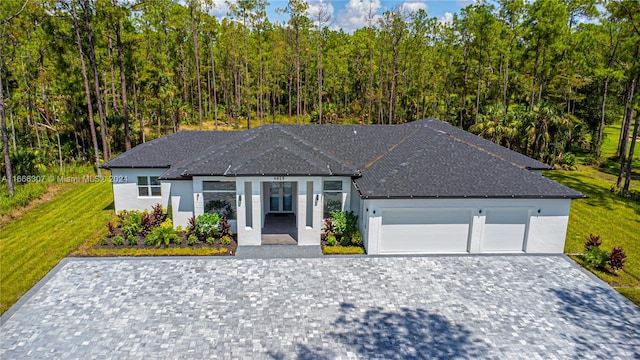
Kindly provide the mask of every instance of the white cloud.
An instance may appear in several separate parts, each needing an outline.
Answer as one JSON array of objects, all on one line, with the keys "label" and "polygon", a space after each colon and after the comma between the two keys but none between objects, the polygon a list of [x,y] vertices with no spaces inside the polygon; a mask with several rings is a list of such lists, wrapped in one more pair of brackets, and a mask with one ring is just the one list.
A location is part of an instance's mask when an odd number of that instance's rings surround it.
[{"label": "white cloud", "polygon": [[308,8],[307,15],[314,25],[317,26],[319,16],[323,17],[324,26],[326,26],[333,20],[334,8],[331,2],[320,0],[307,0]]},{"label": "white cloud", "polygon": [[408,14],[416,12],[419,10],[427,10],[427,6],[425,2],[419,1],[407,1],[402,4],[399,9],[401,13],[405,13]]},{"label": "white cloud", "polygon": [[[212,6],[208,5],[204,5],[204,9],[212,16],[219,17],[226,17],[229,12],[229,6],[225,0],[211,0]],[[231,3],[236,3],[236,0],[230,0]]]},{"label": "white cloud", "polygon": [[453,14],[449,12],[445,12],[444,16],[443,16],[439,18],[439,22],[442,24],[451,24],[453,21]]},{"label": "white cloud", "polygon": [[380,17],[378,13],[382,7],[381,0],[349,0],[344,9],[339,11],[335,22],[334,28],[338,29],[342,29],[346,32],[352,32],[360,28],[368,26],[370,21],[372,25],[377,24],[377,19]]}]

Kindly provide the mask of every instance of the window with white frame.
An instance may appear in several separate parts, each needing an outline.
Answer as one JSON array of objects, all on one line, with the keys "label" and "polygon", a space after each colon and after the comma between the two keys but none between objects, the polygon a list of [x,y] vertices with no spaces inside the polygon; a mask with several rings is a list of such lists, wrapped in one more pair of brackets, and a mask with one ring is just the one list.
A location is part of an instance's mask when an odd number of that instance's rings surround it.
[{"label": "window with white frame", "polygon": [[217,213],[221,215],[226,216],[228,220],[235,219],[237,210],[236,205],[236,185],[235,181],[203,181],[203,189],[204,211],[208,213]]},{"label": "window with white frame", "polygon": [[137,176],[138,197],[161,197],[161,185],[159,181],[157,176]]},{"label": "window with white frame", "polygon": [[342,210],[343,206],[343,200],[342,181],[324,181],[323,187],[324,207],[323,216],[325,218],[329,217],[330,212],[336,210]]}]

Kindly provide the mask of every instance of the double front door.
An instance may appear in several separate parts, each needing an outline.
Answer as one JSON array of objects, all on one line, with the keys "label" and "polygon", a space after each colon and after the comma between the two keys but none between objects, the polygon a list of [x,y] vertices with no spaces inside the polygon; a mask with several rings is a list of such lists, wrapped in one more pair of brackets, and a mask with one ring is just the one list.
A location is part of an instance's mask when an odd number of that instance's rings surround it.
[{"label": "double front door", "polygon": [[293,212],[293,182],[271,182],[269,188],[269,211],[274,213]]}]

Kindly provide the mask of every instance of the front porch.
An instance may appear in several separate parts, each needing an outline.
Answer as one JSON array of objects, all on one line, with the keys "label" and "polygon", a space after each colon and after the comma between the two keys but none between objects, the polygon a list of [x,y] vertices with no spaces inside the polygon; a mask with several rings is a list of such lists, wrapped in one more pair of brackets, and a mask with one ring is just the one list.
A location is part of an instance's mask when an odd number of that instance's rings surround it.
[{"label": "front porch", "polygon": [[262,230],[261,245],[298,245],[297,237],[298,237],[296,225],[296,215],[292,213],[270,213],[265,216],[264,226]]},{"label": "front porch", "polygon": [[[237,235],[238,246],[285,245],[310,246],[319,246],[325,207],[332,206],[349,209],[348,203],[351,181],[350,177],[326,178],[318,176],[252,176],[231,178],[218,176],[193,177],[193,200],[194,215],[198,216],[206,211],[212,211],[212,206],[221,203],[232,204],[223,209],[233,216],[229,216],[232,229]],[[175,204],[174,209],[179,208],[179,204]]]}]

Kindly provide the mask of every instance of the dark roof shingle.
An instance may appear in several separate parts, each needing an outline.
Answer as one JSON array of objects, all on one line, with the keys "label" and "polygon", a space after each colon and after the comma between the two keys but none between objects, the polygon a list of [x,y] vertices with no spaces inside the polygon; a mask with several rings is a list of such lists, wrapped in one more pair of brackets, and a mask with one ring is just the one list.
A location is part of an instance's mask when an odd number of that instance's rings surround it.
[{"label": "dark roof shingle", "polygon": [[363,198],[507,197],[532,198],[571,198],[584,197],[580,193],[529,171],[551,169],[547,165],[435,119],[427,119],[401,125],[268,125],[240,132],[184,131],[141,145],[104,164],[105,168],[132,167],[167,167],[167,171],[161,177],[165,179],[187,179],[193,176],[217,175],[226,176],[281,175],[352,176]]}]

